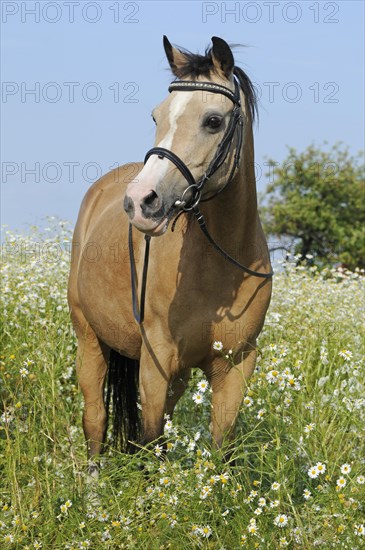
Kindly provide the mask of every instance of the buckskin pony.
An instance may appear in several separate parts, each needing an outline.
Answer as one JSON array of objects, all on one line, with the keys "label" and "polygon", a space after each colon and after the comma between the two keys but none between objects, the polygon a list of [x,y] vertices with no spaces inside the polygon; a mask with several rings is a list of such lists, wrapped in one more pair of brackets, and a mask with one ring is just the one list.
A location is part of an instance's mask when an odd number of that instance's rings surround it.
[{"label": "buckskin pony", "polygon": [[[164,414],[172,415],[176,404],[186,388],[192,368],[201,368],[212,387],[212,439],[217,447],[230,440],[243,396],[256,362],[256,340],[262,328],[271,295],[271,266],[266,242],[258,215],[254,165],[253,125],[256,109],[254,87],[245,72],[234,64],[233,54],[228,44],[218,37],[212,37],[212,47],[201,56],[173,47],[164,36],[164,49],[174,77],[168,96],[152,113],[156,126],[155,145],[146,155],[145,162],[125,164],[108,173],[93,184],[84,197],[75,229],[68,295],[72,320],[78,340],[77,375],[84,398],[83,426],[88,448],[90,474],[97,475],[97,459],[103,449],[110,399],[113,398],[114,428],[125,450],[132,451],[138,438],[138,394],[142,410],[143,432],[139,444],[143,446],[163,435]],[[213,346],[215,340],[221,341],[226,352],[231,349],[231,362]]]}]

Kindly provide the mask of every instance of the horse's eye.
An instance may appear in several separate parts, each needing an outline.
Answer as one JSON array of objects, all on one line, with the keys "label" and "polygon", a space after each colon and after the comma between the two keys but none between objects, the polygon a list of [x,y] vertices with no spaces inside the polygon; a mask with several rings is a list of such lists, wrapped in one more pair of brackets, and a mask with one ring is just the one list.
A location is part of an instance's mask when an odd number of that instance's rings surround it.
[{"label": "horse's eye", "polygon": [[210,115],[205,122],[205,126],[206,126],[211,129],[217,129],[221,126],[223,118],[217,115]]}]

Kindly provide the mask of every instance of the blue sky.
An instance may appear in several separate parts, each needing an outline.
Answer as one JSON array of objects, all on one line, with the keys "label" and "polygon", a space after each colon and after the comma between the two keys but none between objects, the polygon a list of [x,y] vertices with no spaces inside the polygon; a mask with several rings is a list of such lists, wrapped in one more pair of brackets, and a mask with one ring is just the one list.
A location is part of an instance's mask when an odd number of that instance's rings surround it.
[{"label": "blue sky", "polygon": [[153,144],[154,128],[150,112],[166,95],[171,78],[162,45],[162,37],[165,33],[173,43],[202,54],[214,34],[232,43],[247,45],[235,51],[236,64],[244,68],[254,82],[260,94],[260,120],[255,132],[258,190],[263,191],[267,183],[265,158],[269,157],[280,163],[286,158],[288,145],[301,150],[313,142],[320,145],[326,140],[330,145],[341,140],[355,153],[364,147],[364,75],[364,3],[360,1],[317,2],[313,1],[187,2],[171,1],[66,1],[50,2],[2,1],[2,53],[1,144],[2,190],[1,222],[13,229],[41,223],[42,218],[50,214],[75,223],[79,206],[85,191],[98,176],[119,164],[143,159],[145,153]]}]

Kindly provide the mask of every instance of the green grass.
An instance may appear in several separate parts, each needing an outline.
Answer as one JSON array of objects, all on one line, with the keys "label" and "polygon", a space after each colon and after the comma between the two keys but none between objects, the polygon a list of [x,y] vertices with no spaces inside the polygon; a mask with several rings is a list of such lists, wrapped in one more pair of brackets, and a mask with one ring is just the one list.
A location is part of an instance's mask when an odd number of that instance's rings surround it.
[{"label": "green grass", "polygon": [[[365,389],[362,365],[363,350],[361,338],[364,300],[364,274],[329,271],[319,273],[313,268],[296,268],[289,264],[275,274],[273,299],[259,343],[259,361],[240,414],[233,450],[235,467],[222,461],[222,452],[212,451],[209,435],[210,391],[206,390],[202,404],[196,405],[192,399],[202,375],[196,370],[189,388],[177,408],[172,427],[167,424],[168,451],[164,460],[158,457],[158,448],[130,457],[111,449],[104,457],[99,482],[91,486],[86,483],[86,453],[81,424],[82,400],[74,373],[75,339],[70,323],[66,299],[66,283],[69,266],[70,234],[66,224],[53,222],[51,229],[42,232],[36,228],[27,236],[6,233],[3,248],[3,302],[2,321],[0,466],[1,474],[0,548],[176,549],[197,548],[227,549],[250,548],[363,548],[365,541],[364,514],[365,492]],[[307,472],[320,462],[326,469],[311,479]]]}]

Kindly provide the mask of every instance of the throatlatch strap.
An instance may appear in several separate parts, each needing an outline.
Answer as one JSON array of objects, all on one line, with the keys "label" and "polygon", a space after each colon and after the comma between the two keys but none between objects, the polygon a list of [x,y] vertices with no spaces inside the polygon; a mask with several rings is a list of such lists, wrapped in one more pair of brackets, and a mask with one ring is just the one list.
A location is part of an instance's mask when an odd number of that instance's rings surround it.
[{"label": "throatlatch strap", "polygon": [[133,312],[136,322],[142,325],[144,318],[144,312],[146,288],[147,277],[150,245],[151,236],[145,235],[145,242],[146,240],[145,248],[144,263],[143,268],[140,301],[138,305],[137,286],[137,276],[134,253],[132,235],[132,224],[129,224],[129,234],[128,238],[131,278],[132,300]]}]

